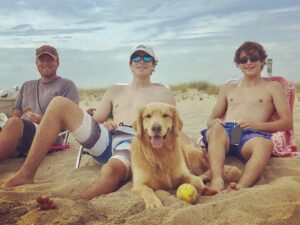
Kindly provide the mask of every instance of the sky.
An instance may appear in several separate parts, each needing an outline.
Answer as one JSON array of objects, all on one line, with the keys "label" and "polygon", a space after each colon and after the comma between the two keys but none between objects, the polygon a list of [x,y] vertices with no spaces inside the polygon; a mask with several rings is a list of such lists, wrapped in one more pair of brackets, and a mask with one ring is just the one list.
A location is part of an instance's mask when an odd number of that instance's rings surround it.
[{"label": "sky", "polygon": [[[230,79],[239,78],[242,74],[233,62],[233,57],[236,49],[245,41],[251,40],[256,41],[263,45],[269,57],[273,59],[273,74],[282,76],[299,83],[300,61],[300,0],[229,0],[218,1],[208,0],[153,0],[149,1],[135,0],[55,0],[48,1],[34,0],[0,0],[0,88],[10,88],[14,86],[21,86],[24,81],[35,79],[40,77],[35,64],[35,49],[44,44],[49,44],[55,46],[59,53],[60,60],[59,75],[73,80],[79,88],[101,88],[117,83],[126,83],[131,81],[132,75],[128,64],[130,55],[135,46],[143,44],[152,46],[159,61],[155,71],[152,76],[152,81],[170,85],[184,82],[197,81],[206,81],[217,84],[222,84]],[[264,69],[262,74],[266,75],[268,70]]]}]

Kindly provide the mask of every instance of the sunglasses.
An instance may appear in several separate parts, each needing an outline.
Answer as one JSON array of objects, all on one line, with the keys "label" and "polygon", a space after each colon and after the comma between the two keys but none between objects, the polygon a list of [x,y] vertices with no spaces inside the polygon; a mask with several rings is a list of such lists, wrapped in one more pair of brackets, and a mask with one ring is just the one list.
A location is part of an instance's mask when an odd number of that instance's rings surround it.
[{"label": "sunglasses", "polygon": [[140,62],[143,58],[143,60],[145,63],[150,63],[154,61],[154,58],[150,56],[145,55],[143,56],[136,55],[138,56],[133,56],[131,59],[132,61],[138,63],[136,62]]},{"label": "sunglasses", "polygon": [[244,64],[248,62],[249,59],[251,63],[256,62],[260,60],[260,57],[257,55],[250,55],[252,56],[247,57],[249,56],[244,56],[240,58],[239,59],[239,64]]}]

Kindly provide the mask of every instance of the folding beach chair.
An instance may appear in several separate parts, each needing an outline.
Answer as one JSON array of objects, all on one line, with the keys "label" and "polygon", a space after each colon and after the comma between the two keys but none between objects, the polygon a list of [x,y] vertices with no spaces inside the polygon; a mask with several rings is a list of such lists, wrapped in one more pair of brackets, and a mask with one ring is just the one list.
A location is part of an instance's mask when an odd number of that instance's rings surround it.
[{"label": "folding beach chair", "polygon": [[57,145],[53,145],[49,147],[49,151],[48,152],[50,153],[56,151],[65,150],[69,149],[70,146],[68,142],[69,132],[70,131],[64,131],[59,133],[58,138],[63,140],[62,143],[63,144]]}]

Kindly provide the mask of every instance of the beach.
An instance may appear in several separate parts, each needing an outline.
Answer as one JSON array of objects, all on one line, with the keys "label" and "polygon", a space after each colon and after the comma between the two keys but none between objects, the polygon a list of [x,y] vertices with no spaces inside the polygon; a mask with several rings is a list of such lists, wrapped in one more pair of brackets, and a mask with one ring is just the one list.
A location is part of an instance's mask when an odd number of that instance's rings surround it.
[{"label": "beach", "polygon": [[[36,175],[35,184],[24,185],[8,189],[0,188],[0,224],[33,224],[37,225],[54,224],[103,224],[154,225],[159,224],[186,225],[190,224],[223,225],[227,224],[240,225],[295,225],[300,224],[300,158],[271,158],[263,174],[253,187],[237,191],[226,190],[214,196],[200,196],[194,205],[188,204],[175,197],[175,190],[167,192],[162,190],[158,193],[164,206],[156,209],[146,209],[142,198],[130,190],[132,184],[129,180],[116,192],[95,198],[90,201],[82,200],[73,201],[65,197],[79,193],[92,183],[98,175],[101,168],[90,156],[83,155],[79,170],[75,168],[75,163],[78,152],[79,144],[70,136],[70,149],[49,154],[43,162]],[[184,124],[183,131],[189,135],[195,140],[199,138],[201,130],[206,127],[206,122],[216,101],[216,96],[207,94],[194,90],[186,92],[175,92],[178,110]],[[24,161],[24,157],[0,161],[0,185],[17,171]],[[34,199],[40,195],[47,195],[52,197],[57,205],[57,209],[45,211],[39,209]],[[297,148],[300,149],[300,103],[299,97],[295,99],[294,116],[294,128]],[[97,102],[94,98],[84,98],[80,104],[83,109],[94,107]],[[243,170],[243,163],[236,159],[229,157],[225,163],[235,165]]]}]

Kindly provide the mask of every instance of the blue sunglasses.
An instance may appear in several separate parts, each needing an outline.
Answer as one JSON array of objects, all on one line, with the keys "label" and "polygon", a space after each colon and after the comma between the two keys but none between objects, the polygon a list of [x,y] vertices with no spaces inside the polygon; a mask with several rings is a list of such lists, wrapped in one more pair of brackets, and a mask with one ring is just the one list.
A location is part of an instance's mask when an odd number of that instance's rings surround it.
[{"label": "blue sunglasses", "polygon": [[134,62],[136,62],[136,63],[141,61],[143,59],[144,62],[146,63],[150,63],[154,61],[154,58],[150,56],[144,55],[146,56],[133,56],[131,60]]}]

